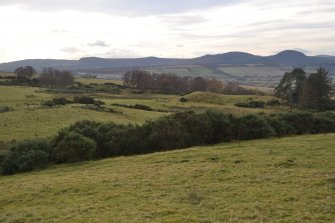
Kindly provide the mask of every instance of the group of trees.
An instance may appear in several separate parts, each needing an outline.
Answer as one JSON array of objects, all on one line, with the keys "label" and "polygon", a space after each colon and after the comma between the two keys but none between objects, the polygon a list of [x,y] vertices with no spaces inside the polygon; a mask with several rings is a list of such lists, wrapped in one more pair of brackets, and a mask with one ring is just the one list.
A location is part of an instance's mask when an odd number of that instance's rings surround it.
[{"label": "group of trees", "polygon": [[56,88],[69,86],[74,84],[74,76],[70,73],[72,72],[59,70],[52,68],[45,68],[42,73],[39,77],[39,82],[43,85],[49,87]]},{"label": "group of trees", "polygon": [[3,162],[2,167],[4,174],[12,174],[16,172],[27,171],[43,167],[51,163],[65,163],[74,162],[118,156],[140,154],[184,148],[199,145],[213,144],[226,141],[237,140],[245,140],[263,138],[273,136],[280,136],[309,133],[318,133],[335,132],[335,113],[327,113],[315,114],[307,112],[292,112],[268,115],[263,114],[255,115],[235,116],[216,111],[209,111],[199,114],[192,112],[179,113],[163,117],[153,121],[149,121],[141,126],[133,125],[123,125],[112,123],[102,123],[90,121],[82,121],[72,125],[68,128],[61,130],[56,137],[50,140],[39,140],[23,142],[13,146],[9,151]]},{"label": "group of trees", "polygon": [[30,79],[32,78],[35,73],[36,75],[36,70],[31,66],[27,66],[23,67],[20,67],[16,69],[15,69],[14,73],[15,72],[17,78],[20,79]]},{"label": "group of trees", "polygon": [[143,70],[134,70],[128,72],[124,74],[123,79],[125,85],[129,87],[144,90],[152,90],[171,93],[174,92],[199,91],[203,91],[220,92],[223,86],[222,82],[214,79],[207,80],[202,77],[197,77],[193,78],[189,77],[180,77],[175,74],[168,73],[158,74],[155,73],[151,74],[150,72]]},{"label": "group of trees", "polygon": [[36,86],[44,86],[53,88],[57,88],[69,86],[74,84],[74,77],[71,73],[70,71],[60,70],[52,68],[47,68],[43,69],[42,73],[37,76],[36,74],[37,74],[36,70],[31,66],[27,66],[23,67],[20,67],[15,70],[16,78],[13,78],[9,84],[20,84]]},{"label": "group of trees", "polygon": [[215,79],[206,79],[202,77],[190,77],[188,76],[180,77],[175,74],[167,73],[169,74],[164,73],[160,74],[153,73],[143,70],[134,70],[128,72],[123,75],[124,84],[128,87],[134,88],[142,90],[151,90],[168,93],[175,93],[193,91],[200,91],[207,92],[220,93],[234,95],[264,95],[264,93],[258,90],[242,88],[239,84],[235,83],[228,83],[224,85],[223,82]]},{"label": "group of trees", "polygon": [[275,89],[275,95],[285,101],[293,108],[307,109],[322,110],[330,109],[334,103],[331,99],[335,92],[335,87],[331,77],[328,71],[323,68],[317,69],[316,73],[313,73],[307,76],[304,70],[299,68],[295,68],[290,72],[285,73],[279,84]]}]

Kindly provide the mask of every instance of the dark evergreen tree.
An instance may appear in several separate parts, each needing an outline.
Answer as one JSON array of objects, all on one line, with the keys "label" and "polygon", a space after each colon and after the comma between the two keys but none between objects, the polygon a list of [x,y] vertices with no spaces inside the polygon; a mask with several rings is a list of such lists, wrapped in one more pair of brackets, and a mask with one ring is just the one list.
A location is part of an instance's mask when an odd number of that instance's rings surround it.
[{"label": "dark evergreen tree", "polygon": [[281,80],[279,84],[275,89],[275,96],[279,97],[281,99],[289,104],[291,108],[296,107],[297,107],[299,103],[300,97],[306,77],[306,73],[300,68],[295,68],[290,72],[286,72]]},{"label": "dark evergreen tree", "polygon": [[20,67],[15,70],[15,75],[16,73],[17,78],[26,79],[31,79],[34,74],[36,73],[35,69],[31,66],[27,66],[23,67]]},{"label": "dark evergreen tree", "polygon": [[331,98],[335,92],[335,86],[333,85],[331,77],[328,71],[323,68],[319,68],[316,73],[311,74],[306,80],[302,90],[301,99],[299,105],[300,109],[306,109],[325,110],[331,102]]}]

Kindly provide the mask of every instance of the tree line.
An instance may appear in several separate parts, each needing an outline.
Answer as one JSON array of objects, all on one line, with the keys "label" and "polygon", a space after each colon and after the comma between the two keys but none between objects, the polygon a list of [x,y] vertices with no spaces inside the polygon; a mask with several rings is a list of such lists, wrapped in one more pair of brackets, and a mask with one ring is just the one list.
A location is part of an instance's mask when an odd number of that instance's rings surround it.
[{"label": "tree line", "polygon": [[199,91],[208,91],[217,92],[221,91],[223,86],[222,82],[214,79],[207,80],[202,77],[180,77],[175,74],[169,73],[158,74],[149,72],[144,70],[131,70],[133,71],[126,72],[123,76],[123,80],[125,85],[129,87],[138,89],[143,90],[153,90],[163,92],[176,92]]},{"label": "tree line", "polygon": [[335,103],[332,99],[332,95],[333,97],[335,92],[335,87],[333,81],[329,72],[325,69],[320,67],[316,72],[309,75],[301,68],[295,68],[290,72],[286,72],[281,80],[279,84],[275,89],[275,95],[283,100],[289,104],[291,108],[307,109],[314,110],[322,110],[335,109]]},{"label": "tree line", "polygon": [[12,174],[45,167],[52,163],[67,163],[118,156],[124,156],[185,148],[193,146],[211,144],[235,140],[246,140],[264,138],[274,136],[298,135],[307,133],[314,134],[320,133],[335,132],[335,113],[327,113],[291,112],[266,115],[267,114],[237,116],[211,110],[200,114],[189,112],[178,113],[147,122],[141,126],[135,125],[124,125],[112,123],[102,123],[91,121],[82,121],[62,130],[52,139],[24,141],[13,145],[5,157],[2,166],[3,174]]},{"label": "tree line", "polygon": [[16,76],[15,79],[11,78],[10,84],[25,84],[37,86],[43,86],[53,88],[60,88],[70,86],[74,84],[74,77],[70,71],[54,69],[55,68],[44,68],[42,72],[37,76],[37,73],[35,69],[31,66],[23,66],[25,67],[20,67],[14,70]]},{"label": "tree line", "polygon": [[207,92],[220,93],[234,95],[264,95],[264,93],[260,91],[252,89],[247,89],[242,87],[237,83],[228,83],[224,85],[222,81],[212,78],[213,79],[208,79],[201,77],[192,77],[188,76],[180,77],[175,74],[171,73],[163,73],[161,74],[153,73],[143,70],[131,70],[133,71],[126,72],[123,76],[123,81],[125,86],[142,90],[152,90],[157,92],[168,93],[181,93],[198,91]]}]

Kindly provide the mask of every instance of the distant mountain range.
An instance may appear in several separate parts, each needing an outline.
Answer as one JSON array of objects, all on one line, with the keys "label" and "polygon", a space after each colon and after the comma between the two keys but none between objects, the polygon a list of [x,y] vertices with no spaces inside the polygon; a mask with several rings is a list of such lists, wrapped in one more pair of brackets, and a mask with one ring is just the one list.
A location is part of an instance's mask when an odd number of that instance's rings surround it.
[{"label": "distant mountain range", "polygon": [[165,66],[197,65],[209,67],[217,67],[224,65],[242,66],[247,65],[282,66],[298,67],[317,66],[335,66],[335,56],[324,55],[312,56],[308,56],[300,52],[292,50],[285,50],[275,55],[269,56],[259,56],[243,52],[231,52],[214,55],[206,55],[201,57],[189,59],[160,58],[154,57],[116,59],[92,57],[88,57],[77,60],[66,60],[44,59],[31,59],[4,63],[0,64],[0,71],[13,72],[17,67],[24,66],[32,66],[39,71],[47,67],[51,67],[59,69],[74,71],[89,71],[91,72],[95,70],[128,69],[152,67]]}]

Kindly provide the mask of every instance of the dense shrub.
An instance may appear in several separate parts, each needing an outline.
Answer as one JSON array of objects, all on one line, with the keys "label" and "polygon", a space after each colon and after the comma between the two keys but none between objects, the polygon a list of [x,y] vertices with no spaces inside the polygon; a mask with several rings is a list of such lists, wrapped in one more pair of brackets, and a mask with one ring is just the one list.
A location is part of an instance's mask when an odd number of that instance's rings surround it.
[{"label": "dense shrub", "polygon": [[94,98],[86,96],[77,96],[75,97],[74,97],[73,101],[74,103],[85,104],[94,104],[95,102]]},{"label": "dense shrub", "polygon": [[12,147],[9,152],[4,161],[4,173],[9,174],[21,171],[25,171],[42,167],[49,162],[64,163],[88,160],[93,158],[97,159],[115,156],[139,154],[182,148],[199,145],[210,144],[233,140],[246,140],[264,138],[274,136],[279,136],[309,133],[320,133],[335,132],[335,113],[323,113],[315,114],[307,112],[294,112],[280,113],[268,115],[264,114],[252,115],[247,115],[239,117],[217,111],[206,111],[208,112],[198,114],[194,112],[184,112],[162,117],[156,120],[147,122],[141,126],[123,125],[112,123],[102,123],[91,121],[84,121],[78,122],[59,132],[53,141],[53,147],[51,151],[47,143],[43,145],[37,141],[27,142]]},{"label": "dense shrub", "polygon": [[155,110],[150,107],[142,104],[129,105],[123,104],[119,104],[115,103],[111,105],[114,106],[128,108],[142,110],[149,111],[153,111]]},{"label": "dense shrub", "polygon": [[0,106],[0,113],[8,112],[13,110],[13,109],[7,106]]},{"label": "dense shrub", "polygon": [[306,133],[317,133],[317,131],[315,131],[315,122],[316,116],[309,112],[288,112],[284,113],[279,113],[274,116],[281,120],[282,120],[282,122],[287,124],[291,126],[294,130],[288,132],[288,134],[296,134],[298,135]]},{"label": "dense shrub", "polygon": [[265,102],[261,101],[249,100],[251,101],[245,102],[239,102],[235,103],[235,106],[239,107],[254,108],[264,108],[265,104]]},{"label": "dense shrub", "polygon": [[65,131],[61,131],[58,136],[56,144],[53,150],[53,159],[58,163],[67,163],[83,161],[90,160],[93,156],[96,148],[96,144],[93,140],[86,137],[80,134],[73,132]]},{"label": "dense shrub", "polygon": [[265,119],[266,118],[256,115],[247,115],[239,118],[235,121],[236,123],[235,125],[237,137],[235,138],[245,140],[254,139],[265,138],[271,136],[275,134],[274,130]]},{"label": "dense shrub", "polygon": [[152,111],[154,110],[150,107],[145,105],[140,104],[136,104],[132,107],[135,109],[143,110],[148,111]]},{"label": "dense shrub", "polygon": [[58,97],[60,98],[55,98],[51,100],[45,101],[41,104],[44,106],[52,107],[58,105],[65,105],[70,102],[70,100],[69,102],[66,98],[62,97]]},{"label": "dense shrub", "polygon": [[277,106],[281,105],[280,101],[277,99],[273,99],[268,101],[267,100],[266,105],[273,106]]},{"label": "dense shrub", "polygon": [[234,118],[232,114],[225,114],[221,112],[211,110],[206,112],[206,115],[211,124],[213,131],[212,140],[214,141],[211,143],[216,143],[224,141],[228,141],[233,140],[235,135],[234,130]]},{"label": "dense shrub", "polygon": [[52,100],[55,105],[65,105],[69,102],[68,101],[67,99],[63,97],[58,97],[60,98],[55,98]]},{"label": "dense shrub", "polygon": [[283,136],[288,135],[295,134],[296,130],[295,130],[294,126],[291,125],[284,120],[279,117],[276,115],[270,115],[267,119],[267,121],[269,124],[274,130],[276,135],[279,136]]},{"label": "dense shrub", "polygon": [[180,102],[188,102],[188,99],[184,97],[182,97],[178,100],[180,100]]},{"label": "dense shrub", "polygon": [[[112,156],[138,154],[171,149],[182,148],[198,145],[209,144],[233,140],[245,140],[263,138],[275,135],[279,136],[297,134],[335,131],[334,126],[335,118],[333,114],[315,115],[309,113],[303,114],[299,121],[299,113],[286,113],[271,115],[248,115],[240,117],[235,117],[230,114],[226,114],[216,111],[208,111],[201,114],[197,114],[193,112],[185,112],[163,117],[154,121],[148,122],[141,126],[122,125],[111,123],[105,124],[89,121],[85,121],[79,122],[69,127],[68,131],[76,133],[96,141],[97,148],[94,154],[94,158],[103,158]],[[310,124],[304,123],[309,122]]]},{"label": "dense shrub", "polygon": [[4,174],[12,174],[17,172],[30,171],[36,169],[45,167],[50,161],[50,154],[51,148],[49,142],[45,140],[31,140],[29,141],[25,141],[12,146],[9,149],[9,151],[4,160],[2,166],[2,170]]},{"label": "dense shrub", "polygon": [[164,117],[166,118],[161,118],[155,121],[148,122],[141,127],[141,128],[144,133],[144,137],[142,141],[139,149],[141,153],[146,153],[154,151],[160,151],[165,150],[169,148],[182,148],[188,146],[189,144],[188,142],[190,138],[188,134],[189,134],[185,129],[181,123],[171,117]]},{"label": "dense shrub", "polygon": [[106,124],[99,127],[98,130],[97,144],[98,146],[95,155],[96,158],[102,158],[121,155],[125,155],[139,153],[136,149],[139,144],[140,138],[134,139],[135,134],[134,130],[135,128],[131,125],[126,126],[124,125],[110,124]]},{"label": "dense shrub", "polygon": [[94,103],[95,106],[100,107],[103,105],[105,105],[105,102],[104,102],[100,100],[96,101]]},{"label": "dense shrub", "polygon": [[54,102],[51,100],[47,100],[49,101],[45,101],[41,104],[44,106],[51,107],[55,106]]},{"label": "dense shrub", "polygon": [[173,119],[182,124],[182,127],[186,132],[188,136],[186,143],[186,146],[196,145],[200,145],[210,143],[214,142],[213,141],[213,136],[214,134],[212,124],[210,120],[206,114],[196,114],[193,112],[186,112],[182,113],[178,113],[172,116]]}]

